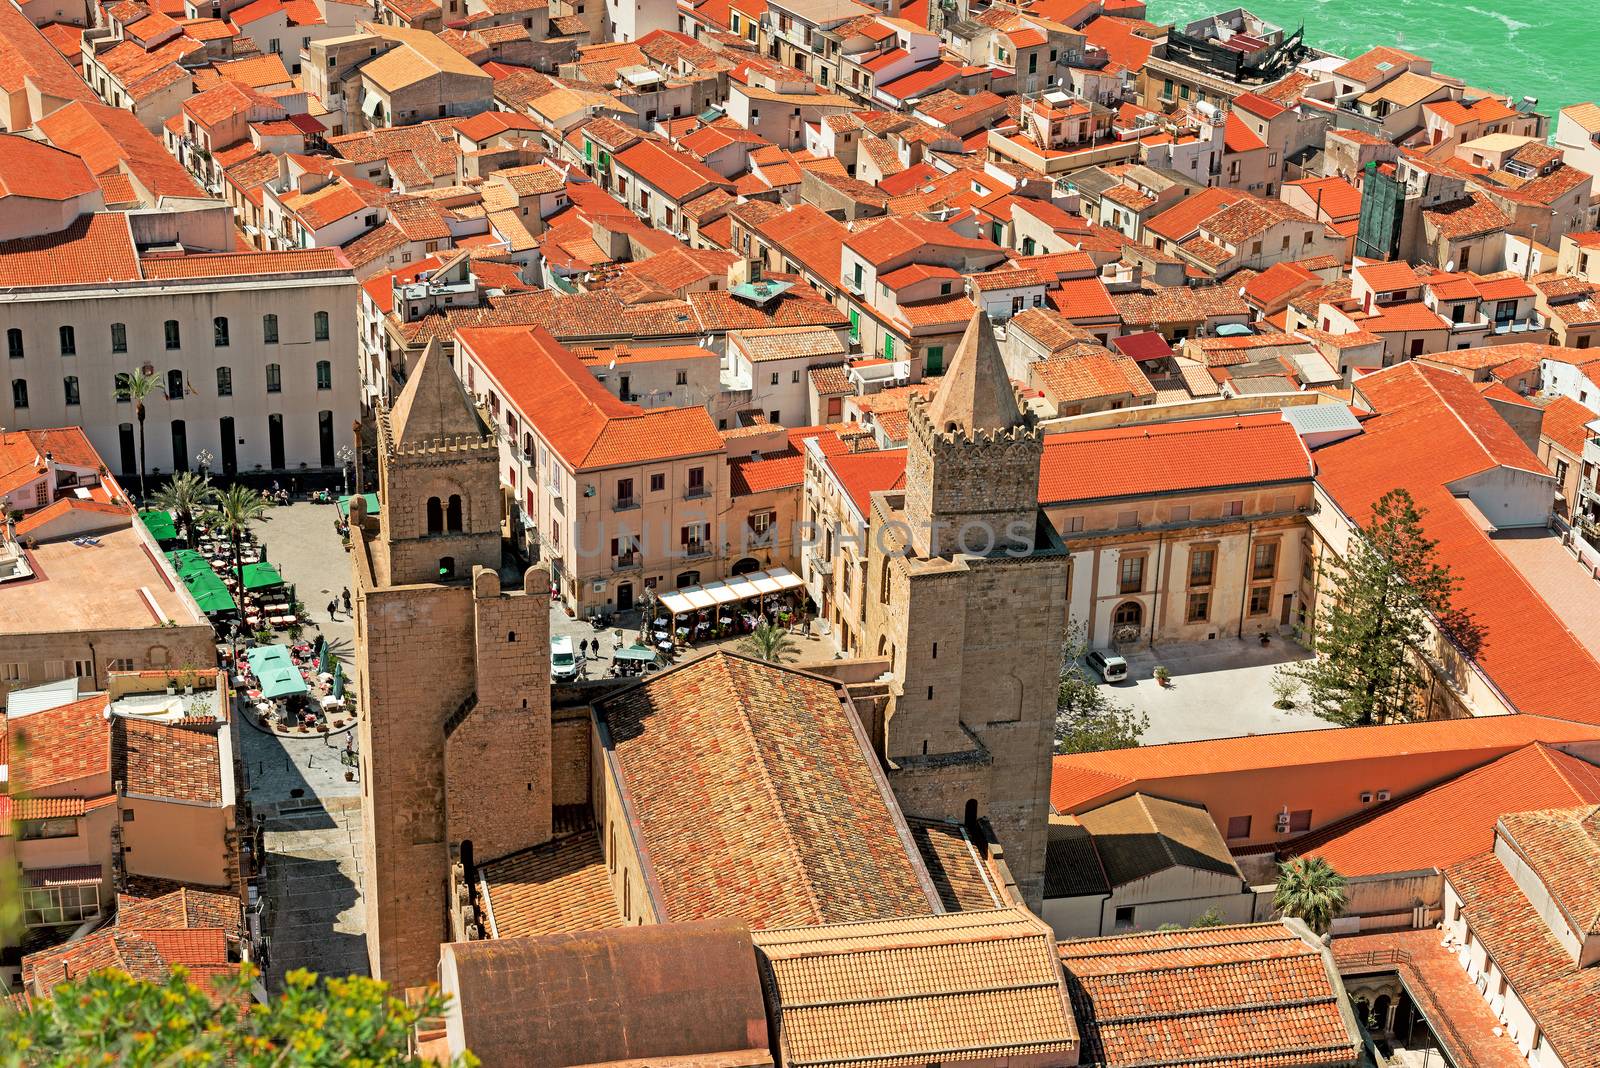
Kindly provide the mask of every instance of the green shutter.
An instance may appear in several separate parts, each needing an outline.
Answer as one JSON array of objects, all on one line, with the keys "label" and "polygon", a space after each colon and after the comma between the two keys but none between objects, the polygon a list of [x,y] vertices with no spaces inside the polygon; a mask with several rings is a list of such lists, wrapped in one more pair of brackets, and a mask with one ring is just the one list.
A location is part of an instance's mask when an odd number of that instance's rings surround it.
[{"label": "green shutter", "polygon": [[592,162],[593,158],[593,142],[585,140],[585,155],[586,161]]},{"label": "green shutter", "polygon": [[892,359],[894,355],[894,336],[885,333],[884,340],[884,357],[887,359]]},{"label": "green shutter", "polygon": [[942,372],[943,362],[943,346],[931,346],[925,350],[925,363],[924,374],[933,375]]},{"label": "green shutter", "polygon": [[859,311],[854,309],[849,310],[850,332],[851,341],[859,341],[860,336]]}]

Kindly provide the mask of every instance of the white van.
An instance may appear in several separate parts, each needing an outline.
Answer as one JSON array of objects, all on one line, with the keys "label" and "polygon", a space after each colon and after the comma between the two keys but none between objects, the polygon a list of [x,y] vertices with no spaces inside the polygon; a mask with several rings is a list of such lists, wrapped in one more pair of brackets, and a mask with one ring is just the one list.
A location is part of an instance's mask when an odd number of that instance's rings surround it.
[{"label": "white van", "polygon": [[550,654],[552,678],[558,681],[570,680],[577,675],[577,667],[572,639],[568,636],[553,636],[550,641],[551,650]]}]

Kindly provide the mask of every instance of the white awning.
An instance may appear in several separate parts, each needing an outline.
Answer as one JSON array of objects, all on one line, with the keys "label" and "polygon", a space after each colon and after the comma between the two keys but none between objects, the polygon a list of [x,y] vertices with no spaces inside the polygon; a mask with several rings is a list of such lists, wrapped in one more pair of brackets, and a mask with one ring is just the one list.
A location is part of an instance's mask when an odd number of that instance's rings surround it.
[{"label": "white awning", "polygon": [[785,567],[778,567],[768,571],[761,571],[682,589],[660,595],[659,601],[663,609],[671,615],[678,615],[759,597],[804,586],[802,579]]},{"label": "white awning", "polygon": [[693,611],[693,606],[681,592],[663,594],[660,598],[661,605],[669,615],[678,615]]},{"label": "white awning", "polygon": [[367,93],[362,100],[361,108],[362,112],[369,117],[375,117],[382,106],[382,98],[375,94]]}]

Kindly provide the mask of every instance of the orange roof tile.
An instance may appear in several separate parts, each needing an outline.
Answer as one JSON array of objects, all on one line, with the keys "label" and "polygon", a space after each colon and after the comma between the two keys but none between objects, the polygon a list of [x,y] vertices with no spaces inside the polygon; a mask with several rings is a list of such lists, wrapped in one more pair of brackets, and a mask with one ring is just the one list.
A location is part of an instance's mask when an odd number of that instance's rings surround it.
[{"label": "orange roof tile", "polygon": [[68,200],[94,192],[99,188],[93,175],[82,159],[70,152],[14,134],[0,134],[0,198],[9,197],[57,201]]},{"label": "orange roof tile", "polygon": [[1585,426],[1597,418],[1594,412],[1587,407],[1565,396],[1559,396],[1545,407],[1540,432],[1542,437],[1547,438],[1573,456],[1581,457],[1584,444],[1590,435]]}]

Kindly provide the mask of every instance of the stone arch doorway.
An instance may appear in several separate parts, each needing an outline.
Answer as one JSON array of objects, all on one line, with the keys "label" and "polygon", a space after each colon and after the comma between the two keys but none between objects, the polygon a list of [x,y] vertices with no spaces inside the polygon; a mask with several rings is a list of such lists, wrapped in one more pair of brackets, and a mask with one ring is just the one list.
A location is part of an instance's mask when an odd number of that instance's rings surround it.
[{"label": "stone arch doorway", "polygon": [[731,569],[731,574],[735,576],[743,575],[753,573],[762,569],[759,561],[751,557],[745,557],[736,562]]}]

